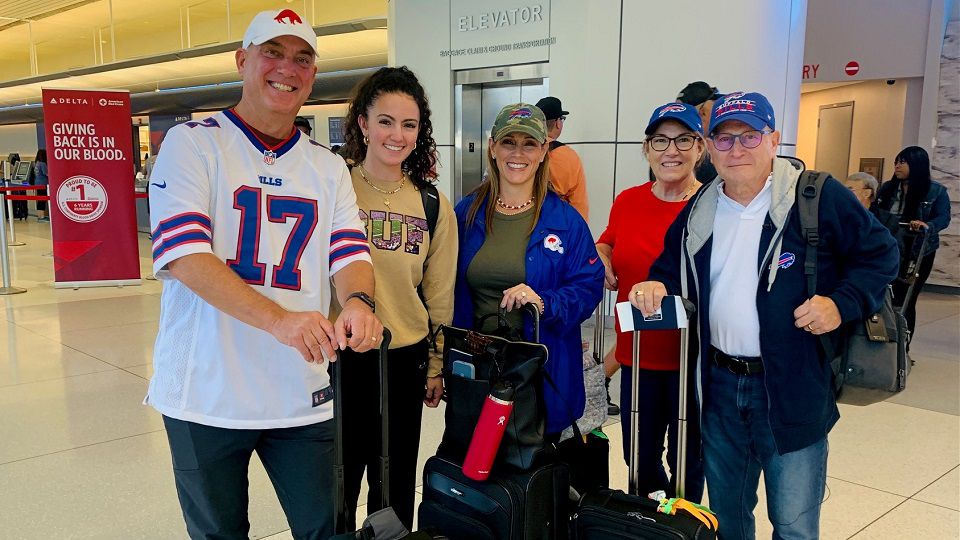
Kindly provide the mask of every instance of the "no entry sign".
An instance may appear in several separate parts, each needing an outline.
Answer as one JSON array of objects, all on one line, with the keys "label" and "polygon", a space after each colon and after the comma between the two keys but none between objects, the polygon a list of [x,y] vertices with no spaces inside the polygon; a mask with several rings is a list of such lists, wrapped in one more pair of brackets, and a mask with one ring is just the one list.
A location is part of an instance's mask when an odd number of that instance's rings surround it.
[{"label": "no entry sign", "polygon": [[857,74],[860,70],[860,66],[858,62],[854,61],[849,61],[846,65],[844,69],[847,76],[853,76]]}]

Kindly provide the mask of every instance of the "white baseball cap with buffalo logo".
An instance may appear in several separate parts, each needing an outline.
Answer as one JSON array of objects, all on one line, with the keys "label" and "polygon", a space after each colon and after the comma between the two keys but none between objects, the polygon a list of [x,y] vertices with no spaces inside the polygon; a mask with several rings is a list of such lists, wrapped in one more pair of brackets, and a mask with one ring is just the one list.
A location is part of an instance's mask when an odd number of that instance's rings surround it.
[{"label": "white baseball cap with buffalo logo", "polygon": [[303,20],[301,16],[291,9],[280,9],[260,12],[253,19],[247,28],[242,41],[242,47],[246,48],[252,45],[259,45],[271,39],[281,36],[287,35],[299,37],[308,43],[315,55],[317,53],[316,44],[317,40],[316,35],[311,25]]}]

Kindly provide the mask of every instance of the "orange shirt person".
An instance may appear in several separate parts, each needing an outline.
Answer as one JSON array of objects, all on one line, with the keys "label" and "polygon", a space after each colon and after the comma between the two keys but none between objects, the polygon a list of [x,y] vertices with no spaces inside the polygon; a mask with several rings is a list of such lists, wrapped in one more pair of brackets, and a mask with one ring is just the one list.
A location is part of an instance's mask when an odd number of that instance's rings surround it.
[{"label": "orange shirt person", "polygon": [[578,155],[573,149],[557,140],[561,134],[566,117],[570,113],[562,109],[561,101],[555,97],[546,97],[537,102],[537,107],[543,111],[547,120],[548,137],[550,148],[550,169],[551,183],[554,189],[562,199],[572,205],[584,219],[588,222],[589,205],[587,196],[585,175],[582,163]]}]

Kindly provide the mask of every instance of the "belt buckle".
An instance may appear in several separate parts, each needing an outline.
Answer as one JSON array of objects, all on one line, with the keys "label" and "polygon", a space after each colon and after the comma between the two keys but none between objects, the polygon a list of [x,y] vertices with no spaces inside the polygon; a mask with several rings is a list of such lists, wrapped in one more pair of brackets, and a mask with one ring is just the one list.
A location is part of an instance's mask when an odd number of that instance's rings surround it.
[{"label": "belt buckle", "polygon": [[[745,362],[733,356],[727,355],[727,367],[729,371],[736,375],[749,375],[749,369]],[[738,369],[733,369],[736,367]]]}]

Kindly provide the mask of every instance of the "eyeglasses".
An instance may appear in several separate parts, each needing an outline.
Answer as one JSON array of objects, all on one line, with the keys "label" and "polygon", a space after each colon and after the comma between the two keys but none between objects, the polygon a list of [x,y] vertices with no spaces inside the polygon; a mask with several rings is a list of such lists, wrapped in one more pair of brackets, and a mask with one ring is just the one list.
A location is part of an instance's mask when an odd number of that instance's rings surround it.
[{"label": "eyeglasses", "polygon": [[566,120],[567,118],[567,116],[561,116],[557,119],[562,122]]},{"label": "eyeglasses", "polygon": [[658,135],[648,138],[647,141],[652,149],[656,151],[666,151],[672,141],[678,150],[683,151],[690,150],[694,145],[698,137],[691,134],[684,134],[679,136],[671,138],[666,136]]},{"label": "eyeglasses", "polygon": [[763,135],[771,133],[768,131],[751,130],[738,135],[727,133],[719,133],[715,134],[710,137],[713,142],[716,149],[720,151],[727,151],[731,150],[738,139],[741,145],[747,149],[752,149],[757,147],[762,143]]}]

